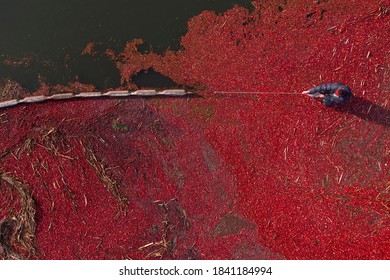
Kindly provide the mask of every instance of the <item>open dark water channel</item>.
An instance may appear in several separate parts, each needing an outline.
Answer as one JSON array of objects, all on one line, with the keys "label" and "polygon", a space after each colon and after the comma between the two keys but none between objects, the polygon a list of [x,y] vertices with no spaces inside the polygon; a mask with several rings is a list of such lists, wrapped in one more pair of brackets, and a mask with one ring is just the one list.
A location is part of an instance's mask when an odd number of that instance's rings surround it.
[{"label": "open dark water channel", "polygon": [[[205,10],[213,10],[219,13],[227,10],[235,4],[246,7],[251,8],[250,0],[114,0],[108,1],[94,0],[0,0],[0,79],[13,79],[29,90],[36,90],[39,86],[39,77],[43,78],[48,84],[64,84],[74,81],[77,76],[81,83],[93,84],[99,89],[116,87],[120,85],[119,74],[113,62],[103,55],[99,55],[94,57],[81,54],[88,42],[95,42],[95,50],[102,51],[108,48],[118,51],[122,50],[126,42],[136,38],[142,38],[145,42],[140,51],[147,51],[151,50],[161,53],[167,49],[176,50],[180,49],[180,40],[187,30],[187,20]],[[160,77],[154,74],[140,79],[150,85],[154,83],[158,86]]]}]

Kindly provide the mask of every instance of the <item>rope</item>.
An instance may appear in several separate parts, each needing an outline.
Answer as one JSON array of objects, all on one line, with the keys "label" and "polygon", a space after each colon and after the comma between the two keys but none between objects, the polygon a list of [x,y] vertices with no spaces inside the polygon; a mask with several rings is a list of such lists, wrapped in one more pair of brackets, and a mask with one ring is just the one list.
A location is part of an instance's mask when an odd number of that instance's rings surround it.
[{"label": "rope", "polygon": [[215,94],[278,94],[283,95],[281,94],[287,95],[302,94],[299,92],[254,92],[236,91],[216,91],[212,93]]}]

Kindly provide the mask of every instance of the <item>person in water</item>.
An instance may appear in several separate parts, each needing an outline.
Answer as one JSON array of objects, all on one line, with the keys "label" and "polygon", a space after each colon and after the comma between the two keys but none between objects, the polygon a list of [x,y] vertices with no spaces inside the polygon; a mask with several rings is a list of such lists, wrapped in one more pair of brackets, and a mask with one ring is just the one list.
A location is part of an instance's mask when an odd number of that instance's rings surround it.
[{"label": "person in water", "polygon": [[314,87],[309,90],[303,91],[302,94],[306,94],[311,97],[322,102],[324,106],[329,106],[349,101],[352,95],[351,89],[345,84],[338,82],[333,83],[327,83]]}]

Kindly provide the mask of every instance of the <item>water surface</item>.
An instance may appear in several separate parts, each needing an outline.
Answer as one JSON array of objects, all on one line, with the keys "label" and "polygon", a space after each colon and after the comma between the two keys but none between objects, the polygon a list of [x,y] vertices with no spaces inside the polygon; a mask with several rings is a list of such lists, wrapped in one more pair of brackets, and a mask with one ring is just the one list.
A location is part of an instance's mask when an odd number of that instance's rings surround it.
[{"label": "water surface", "polygon": [[[235,4],[251,8],[250,0],[113,0],[109,1],[97,0],[33,0],[0,0],[0,79],[10,78],[20,83],[31,91],[39,87],[39,76],[49,84],[64,84],[78,78],[80,82],[93,84],[100,89],[119,86],[119,75],[113,63],[103,56],[92,57],[80,55],[88,42],[95,42],[95,48],[99,50],[110,48],[120,52],[126,42],[136,38],[142,38],[146,42],[142,47],[142,51],[152,50],[160,53],[167,49],[176,50],[180,48],[180,39],[186,32],[187,20],[205,10],[213,10],[219,13],[227,10]],[[150,79],[158,79],[154,76]]]}]

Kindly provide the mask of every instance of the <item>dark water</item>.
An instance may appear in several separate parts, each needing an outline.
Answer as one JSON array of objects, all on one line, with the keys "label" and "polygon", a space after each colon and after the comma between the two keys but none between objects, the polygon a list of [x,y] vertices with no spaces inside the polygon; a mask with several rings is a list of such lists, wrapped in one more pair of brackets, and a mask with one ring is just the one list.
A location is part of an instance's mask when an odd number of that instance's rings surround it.
[{"label": "dark water", "polygon": [[[118,51],[122,50],[125,42],[137,38],[143,39],[145,43],[142,47],[142,51],[152,50],[160,53],[167,49],[176,50],[180,48],[180,38],[186,33],[187,23],[189,19],[205,10],[213,10],[219,13],[231,8],[235,4],[251,9],[250,0],[113,0],[109,1],[91,0],[0,0],[0,79],[10,78],[17,81],[30,90],[34,90],[39,86],[38,77],[42,77],[49,84],[64,84],[78,77],[80,82],[93,84],[100,89],[119,86],[119,75],[113,63],[103,56],[94,57],[81,55],[82,51],[88,42],[95,42],[96,49],[103,50],[110,48]],[[14,61],[14,65],[5,65],[6,60]],[[159,80],[155,74],[148,79]],[[148,77],[141,77],[147,81]]]}]

